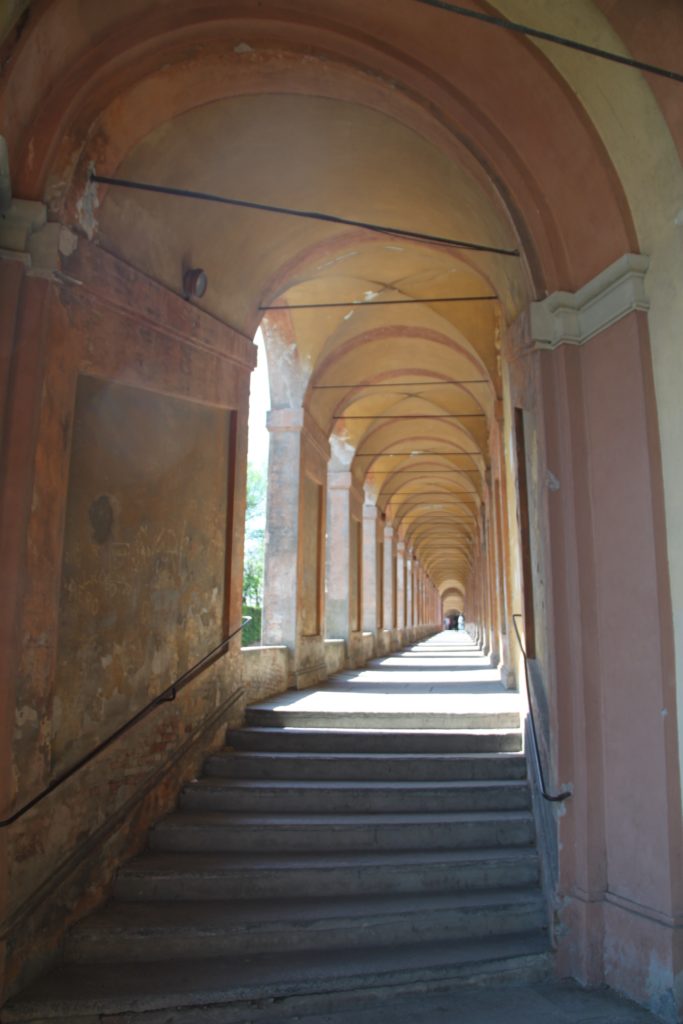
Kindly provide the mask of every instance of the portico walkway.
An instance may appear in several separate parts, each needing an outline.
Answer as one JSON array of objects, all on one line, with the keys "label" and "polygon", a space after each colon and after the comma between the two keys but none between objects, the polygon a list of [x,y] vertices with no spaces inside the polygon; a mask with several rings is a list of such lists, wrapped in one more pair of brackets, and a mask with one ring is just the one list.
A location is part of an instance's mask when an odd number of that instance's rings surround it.
[{"label": "portico walkway", "polygon": [[447,632],[358,670],[338,675],[320,689],[288,694],[248,709],[246,727],[229,733],[227,749],[209,758],[204,776],[185,787],[178,810],[154,826],[148,851],[121,869],[111,903],[80,923],[68,936],[64,964],[5,1007],[3,1020],[32,1024],[118,1021],[163,1024],[283,1024],[294,1019],[304,1024],[452,1024],[523,1024],[646,1024],[653,1017],[614,998],[552,983],[552,961],[520,740],[520,695],[503,688],[498,673],[464,633]]},{"label": "portico walkway", "polygon": [[[413,729],[418,715],[421,729],[442,729],[456,722],[466,729],[471,721],[484,730],[494,722],[500,727],[500,714],[507,715],[511,730],[515,727],[521,704],[519,693],[505,688],[499,671],[463,631],[448,630],[403,651],[373,661],[365,668],[336,674],[322,688],[285,694],[253,707],[270,712],[282,727],[304,728],[327,715],[347,718],[349,728],[378,728],[378,715],[382,715],[383,728],[401,728],[401,717],[410,715]],[[297,1016],[299,1024],[382,1024],[389,1019],[393,1024],[496,1024],[639,1024],[657,1024],[661,1019],[608,990],[586,991],[572,982],[559,980],[519,987],[491,986],[379,1001],[373,1006],[364,1006],[349,995],[350,1006],[337,1012]],[[283,1019],[275,1014],[271,1020],[279,1022]],[[261,1024],[270,1024],[268,1014]],[[292,723],[292,713],[296,713],[296,723]]]},{"label": "portico walkway", "polygon": [[386,716],[386,728],[401,728],[401,717],[410,715],[412,728],[446,728],[455,724],[454,715],[461,728],[490,728],[495,714],[497,724],[516,725],[520,707],[519,693],[504,688],[499,672],[464,631],[445,631],[402,651],[370,662],[366,668],[336,674],[321,688],[281,695],[252,707],[273,712],[274,721],[278,712],[300,713],[302,726],[308,716],[329,714],[348,716],[350,727],[362,728],[363,715],[372,715],[372,728],[381,727],[377,715]]}]

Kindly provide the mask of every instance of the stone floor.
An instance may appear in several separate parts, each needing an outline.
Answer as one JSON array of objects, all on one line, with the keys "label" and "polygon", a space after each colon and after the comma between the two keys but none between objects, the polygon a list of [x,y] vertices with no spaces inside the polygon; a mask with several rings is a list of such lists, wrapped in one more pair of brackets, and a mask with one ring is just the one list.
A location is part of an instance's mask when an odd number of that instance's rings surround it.
[{"label": "stone floor", "polygon": [[[446,631],[420,646],[383,659],[380,666],[338,674],[321,690],[288,693],[264,704],[270,708],[315,711],[414,711],[418,707],[427,714],[512,711],[519,709],[520,695],[503,687],[499,673],[464,632]],[[371,1008],[350,1008],[329,1013],[290,1017],[299,1024],[498,1024],[655,1024],[662,1019],[608,991],[584,991],[571,981],[520,988],[469,989],[379,1002]]]},{"label": "stone floor", "polygon": [[[453,992],[408,997],[398,1001],[381,1001],[371,1008],[351,1008],[338,1012],[286,1018],[297,1024],[500,1024],[610,1024],[662,1024],[660,1018],[606,990],[585,991],[570,982],[518,988],[461,989]],[[268,1017],[259,1019],[259,1024],[268,1024]],[[282,1016],[272,1020],[282,1022]]]},{"label": "stone floor", "polygon": [[256,706],[278,710],[293,710],[304,712],[373,712],[444,714],[460,714],[472,711],[493,713],[519,710],[519,695],[502,684],[499,671],[463,631],[445,631],[414,647],[381,659],[381,663],[335,675],[320,689],[289,692]]}]

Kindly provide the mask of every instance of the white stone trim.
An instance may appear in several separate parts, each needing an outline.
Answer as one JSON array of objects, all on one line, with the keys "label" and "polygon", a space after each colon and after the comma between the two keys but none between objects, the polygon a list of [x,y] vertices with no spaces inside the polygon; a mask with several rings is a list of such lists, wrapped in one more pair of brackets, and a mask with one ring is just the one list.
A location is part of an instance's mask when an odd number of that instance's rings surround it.
[{"label": "white stone trim", "polygon": [[563,343],[581,345],[634,310],[649,310],[649,303],[643,282],[649,266],[649,256],[626,253],[575,293],[555,291],[544,300],[530,304],[530,322],[532,338],[537,349],[551,350]]},{"label": "white stone trim", "polygon": [[29,245],[29,237],[47,223],[47,208],[45,204],[37,201],[14,199],[7,213],[0,217],[0,248],[16,252],[27,252]]}]

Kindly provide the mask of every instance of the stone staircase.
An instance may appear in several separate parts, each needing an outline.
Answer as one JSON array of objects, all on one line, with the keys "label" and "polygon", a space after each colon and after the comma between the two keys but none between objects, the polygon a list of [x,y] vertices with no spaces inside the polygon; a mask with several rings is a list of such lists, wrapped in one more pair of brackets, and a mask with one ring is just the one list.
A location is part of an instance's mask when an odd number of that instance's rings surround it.
[{"label": "stone staircase", "polygon": [[204,776],[185,787],[178,810],[151,830],[148,851],[121,869],[110,904],[74,928],[65,944],[64,963],[4,1008],[4,1022],[198,1024],[284,1020],[390,994],[469,984],[532,982],[547,975],[549,956],[526,769],[517,711],[441,711],[433,714],[359,710],[310,710],[293,694],[291,704],[274,702],[248,709],[245,727],[228,735],[228,748],[207,760]]}]

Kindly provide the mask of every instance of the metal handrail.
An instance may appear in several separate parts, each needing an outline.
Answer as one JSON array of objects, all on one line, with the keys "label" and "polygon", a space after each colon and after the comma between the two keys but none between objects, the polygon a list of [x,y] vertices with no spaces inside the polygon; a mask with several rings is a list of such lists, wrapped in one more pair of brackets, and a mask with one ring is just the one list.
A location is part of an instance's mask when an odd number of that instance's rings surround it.
[{"label": "metal handrail", "polygon": [[251,620],[251,616],[243,616],[240,626],[226,637],[221,642],[181,675],[168,687],[140,710],[108,737],[56,778],[38,794],[8,817],[0,820],[0,828],[7,827],[15,822],[66,781],[161,704],[174,701],[178,693],[206,669],[226,653],[230,642],[244,627]]},{"label": "metal handrail", "polygon": [[522,613],[513,613],[512,619],[519,646],[524,659],[525,681],[531,727],[532,743],[540,782],[541,794],[546,801],[553,802],[561,802],[569,798],[572,794],[570,790],[565,790],[557,794],[552,794],[547,791],[545,781],[544,773],[541,760],[529,677],[527,654],[522,641],[516,619],[523,619]]}]

